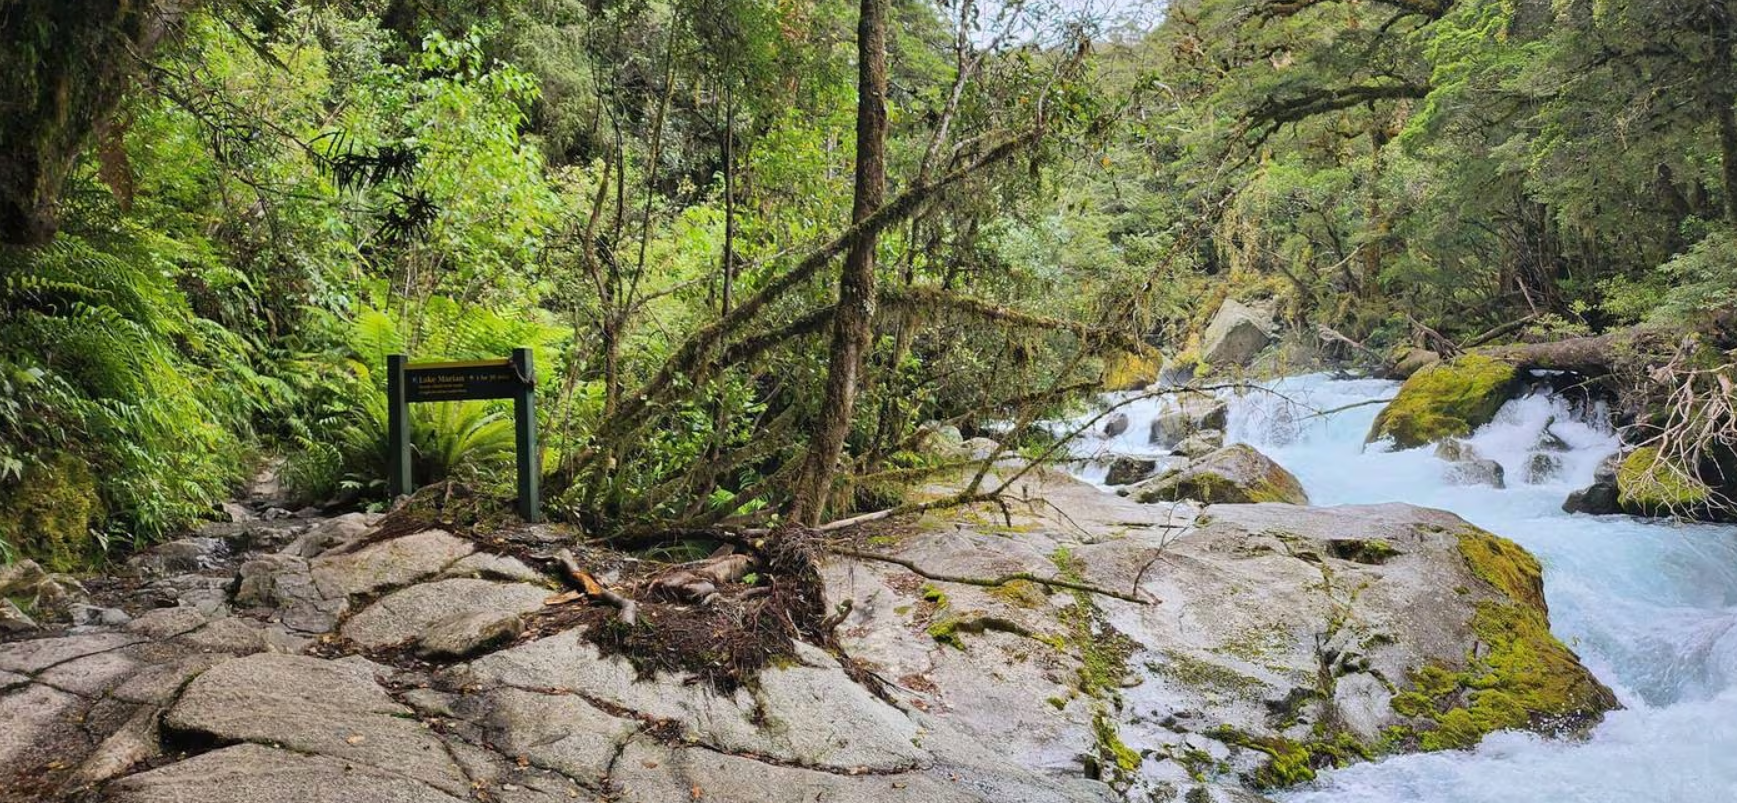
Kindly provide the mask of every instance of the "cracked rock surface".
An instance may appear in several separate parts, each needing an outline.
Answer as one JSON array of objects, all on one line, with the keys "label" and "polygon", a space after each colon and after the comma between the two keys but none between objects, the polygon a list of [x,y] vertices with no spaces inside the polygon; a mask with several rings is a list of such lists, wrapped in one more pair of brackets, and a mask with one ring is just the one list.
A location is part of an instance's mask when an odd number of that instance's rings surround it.
[{"label": "cracked rock surface", "polygon": [[[115,604],[123,615],[0,640],[0,803],[47,801],[150,803],[439,803],[443,801],[681,803],[782,803],[1254,801],[1273,738],[1306,745],[1325,727],[1363,744],[1397,725],[1426,727],[1396,714],[1391,701],[1421,666],[1454,666],[1479,648],[1470,612],[1499,599],[1461,557],[1453,535],[1465,523],[1441,513],[1402,506],[1324,510],[1283,505],[1214,505],[1205,518],[1186,505],[1140,505],[1040,471],[1029,482],[1056,510],[995,520],[966,509],[865,533],[865,548],[949,575],[1063,577],[1161,600],[1147,607],[1023,581],[994,588],[923,579],[892,563],[832,558],[821,566],[828,610],[852,605],[836,632],[842,655],[802,643],[728,694],[683,673],[643,670],[591,643],[589,625],[544,615],[547,602],[565,589],[534,558],[443,529],[382,530],[367,516],[227,524],[178,543],[166,556],[143,555]],[[567,545],[561,535],[535,531],[524,537],[549,548]],[[853,677],[879,679],[880,695]]]}]

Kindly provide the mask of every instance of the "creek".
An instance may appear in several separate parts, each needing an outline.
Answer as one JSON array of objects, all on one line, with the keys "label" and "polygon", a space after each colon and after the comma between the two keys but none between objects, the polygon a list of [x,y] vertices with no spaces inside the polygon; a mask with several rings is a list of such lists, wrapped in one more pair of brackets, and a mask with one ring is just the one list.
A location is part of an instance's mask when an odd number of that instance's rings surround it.
[{"label": "creek", "polygon": [[[1620,699],[1625,709],[1612,712],[1586,740],[1554,740],[1517,732],[1491,735],[1475,750],[1401,756],[1324,773],[1314,785],[1278,794],[1280,803],[1511,803],[1515,801],[1581,801],[1601,803],[1728,803],[1737,800],[1737,573],[1737,527],[1679,524],[1626,517],[1567,514],[1560,508],[1568,492],[1589,484],[1599,463],[1619,446],[1600,409],[1575,411],[1565,400],[1541,391],[1512,402],[1468,440],[1482,456],[1503,464],[1508,487],[1454,485],[1445,479],[1449,465],[1427,449],[1393,452],[1362,442],[1383,401],[1395,395],[1397,382],[1337,379],[1315,375],[1280,380],[1237,396],[1231,406],[1227,440],[1252,444],[1296,474],[1318,506],[1399,502],[1444,509],[1525,546],[1542,562],[1553,630]],[[1144,399],[1124,406],[1134,426],[1114,439],[1090,439],[1090,449],[1123,454],[1150,452],[1147,426],[1158,412],[1158,401]],[[1548,476],[1528,476],[1528,467],[1540,452],[1560,468]],[[1102,479],[1102,466],[1085,471],[1086,479]]]}]

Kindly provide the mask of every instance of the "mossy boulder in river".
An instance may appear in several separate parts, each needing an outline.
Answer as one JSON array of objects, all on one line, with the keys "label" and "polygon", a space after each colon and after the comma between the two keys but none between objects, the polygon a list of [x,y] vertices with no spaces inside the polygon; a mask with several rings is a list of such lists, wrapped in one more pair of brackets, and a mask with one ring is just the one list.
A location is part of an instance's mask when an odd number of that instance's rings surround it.
[{"label": "mossy boulder in river", "polygon": [[1647,446],[1633,451],[1622,460],[1616,473],[1619,506],[1626,512],[1651,516],[1689,513],[1704,506],[1711,499],[1712,491],[1692,470],[1662,456],[1659,447]]},{"label": "mossy boulder in river", "polygon": [[1377,417],[1367,439],[1371,442],[1388,437],[1401,449],[1419,447],[1444,438],[1465,436],[1492,419],[1519,386],[1519,372],[1510,364],[1479,355],[1466,355],[1448,362],[1432,364],[1417,371],[1401,386],[1398,396]]},{"label": "mossy boulder in river", "polygon": [[1209,504],[1242,504],[1272,502],[1306,506],[1309,502],[1306,492],[1297,478],[1274,461],[1246,444],[1233,444],[1192,461],[1178,470],[1165,474],[1134,487],[1129,495],[1140,503],[1191,500]]},{"label": "mossy boulder in river", "polygon": [[940,575],[984,578],[1021,572],[1140,594],[1152,605],[1022,582],[1016,590],[914,578],[897,564],[837,561],[827,565],[828,610],[848,599],[853,605],[837,632],[850,656],[892,679],[941,724],[978,734],[1014,761],[1063,773],[1074,766],[1112,786],[1119,801],[1220,799],[1308,782],[1325,769],[1396,754],[1469,745],[1494,730],[1515,729],[1551,734],[1584,732],[1615,704],[1614,698],[1549,631],[1538,563],[1520,547],[1442,511],[1399,505],[1320,508],[1275,504],[1213,506],[1198,517],[1184,505],[1139,504],[1041,470],[1025,476],[1030,494],[1048,504],[1022,510],[935,511],[892,530],[879,549]]}]

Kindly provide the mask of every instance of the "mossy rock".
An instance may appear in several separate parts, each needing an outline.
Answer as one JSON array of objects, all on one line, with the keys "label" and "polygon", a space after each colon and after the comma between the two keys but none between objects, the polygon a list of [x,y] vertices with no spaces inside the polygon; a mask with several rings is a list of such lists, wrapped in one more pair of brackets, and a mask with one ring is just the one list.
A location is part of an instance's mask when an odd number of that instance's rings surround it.
[{"label": "mossy rock", "polygon": [[71,453],[62,452],[26,469],[16,486],[0,497],[0,539],[12,544],[22,557],[32,559],[54,572],[75,572],[89,569],[103,558],[103,549],[91,529],[105,517],[95,477],[84,460]]},{"label": "mossy rock", "polygon": [[1642,515],[1655,515],[1686,512],[1705,505],[1711,497],[1711,489],[1690,470],[1662,458],[1658,448],[1650,446],[1635,450],[1623,459],[1617,471],[1618,505],[1625,511]]},{"label": "mossy rock", "polygon": [[1180,470],[1135,486],[1130,496],[1139,502],[1191,500],[1207,504],[1249,504],[1273,502],[1301,505],[1309,504],[1307,494],[1297,478],[1274,461],[1245,444],[1233,444],[1192,462]]},{"label": "mossy rock", "polygon": [[1112,392],[1117,391],[1140,390],[1158,381],[1165,362],[1161,353],[1153,349],[1140,354],[1117,353],[1106,360],[1103,380],[1105,389]]},{"label": "mossy rock", "polygon": [[1427,751],[1470,748],[1491,732],[1520,729],[1549,734],[1581,733],[1602,719],[1603,713],[1619,706],[1615,696],[1582,665],[1575,654],[1550,633],[1540,566],[1535,558],[1513,542],[1469,525],[1459,536],[1460,552],[1470,570],[1496,593],[1477,603],[1471,625],[1479,644],[1466,656],[1464,666],[1429,665],[1410,673],[1412,688],[1395,696],[1390,704],[1396,713],[1420,721],[1414,737],[1417,746]]},{"label": "mossy rock", "polygon": [[1377,417],[1367,439],[1370,443],[1388,437],[1400,448],[1416,448],[1444,438],[1468,436],[1477,428],[1491,421],[1520,385],[1519,371],[1510,364],[1478,355],[1466,355],[1447,362],[1432,364],[1417,371],[1401,387],[1397,397]]}]

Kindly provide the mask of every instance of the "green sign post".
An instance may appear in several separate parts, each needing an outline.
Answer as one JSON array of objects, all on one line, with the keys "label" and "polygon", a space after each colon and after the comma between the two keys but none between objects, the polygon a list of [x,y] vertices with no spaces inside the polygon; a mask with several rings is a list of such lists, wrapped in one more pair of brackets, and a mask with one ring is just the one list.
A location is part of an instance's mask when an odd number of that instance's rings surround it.
[{"label": "green sign post", "polygon": [[387,356],[388,430],[389,447],[388,486],[393,498],[412,491],[409,403],[513,398],[514,402],[518,508],[521,517],[530,522],[541,521],[534,363],[530,348],[516,348],[509,359],[426,363],[409,363],[406,355]]}]

